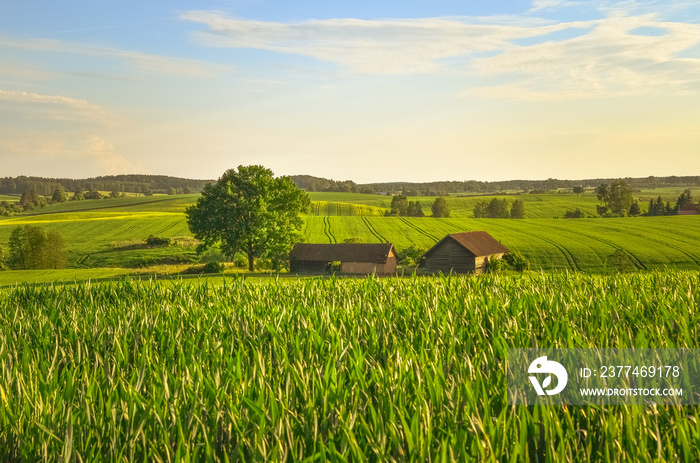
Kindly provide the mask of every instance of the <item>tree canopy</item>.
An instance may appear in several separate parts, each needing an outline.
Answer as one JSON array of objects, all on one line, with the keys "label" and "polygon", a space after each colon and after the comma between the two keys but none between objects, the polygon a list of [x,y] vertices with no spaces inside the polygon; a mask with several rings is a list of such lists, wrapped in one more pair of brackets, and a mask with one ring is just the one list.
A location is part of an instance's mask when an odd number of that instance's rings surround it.
[{"label": "tree canopy", "polygon": [[619,179],[614,181],[609,185],[605,183],[596,188],[596,194],[599,200],[604,203],[605,214],[618,217],[627,215],[633,202],[632,190],[624,180]]},{"label": "tree canopy", "polygon": [[299,240],[302,223],[300,214],[306,210],[310,203],[308,195],[297,187],[289,177],[274,177],[273,171],[258,165],[228,169],[216,183],[206,185],[196,205],[189,207],[186,212],[189,228],[197,239],[201,241],[200,250],[219,244],[223,254],[232,259],[238,251],[248,255],[249,270],[254,270],[254,259],[258,257],[269,258],[275,268],[279,268],[294,243]]},{"label": "tree canopy", "polygon": [[442,197],[438,197],[433,203],[431,207],[432,215],[433,217],[444,218],[450,218],[450,212],[449,207],[446,200]]},{"label": "tree canopy", "polygon": [[35,269],[52,269],[65,268],[67,264],[67,255],[64,242],[59,233],[53,230],[48,232],[37,226],[25,225],[27,226],[14,228],[10,235],[9,244],[9,254],[7,262],[11,268],[20,270]]}]

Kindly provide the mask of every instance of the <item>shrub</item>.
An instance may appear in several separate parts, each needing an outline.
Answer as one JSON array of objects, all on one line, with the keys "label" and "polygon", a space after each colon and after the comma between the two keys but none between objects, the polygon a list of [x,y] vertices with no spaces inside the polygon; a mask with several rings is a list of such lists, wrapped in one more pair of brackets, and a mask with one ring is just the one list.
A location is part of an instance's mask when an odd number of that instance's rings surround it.
[{"label": "shrub", "polygon": [[170,238],[151,235],[146,240],[147,245],[150,246],[166,246],[170,245],[171,241],[171,239]]},{"label": "shrub", "polygon": [[513,270],[520,272],[530,269],[530,261],[526,258],[520,253],[516,251],[513,251],[505,254],[504,259]]},{"label": "shrub", "polygon": [[404,249],[399,253],[399,263],[404,266],[410,267],[414,267],[418,266],[422,264],[422,257],[426,251],[425,249],[414,246],[409,247]]},{"label": "shrub", "polygon": [[224,265],[223,264],[219,262],[212,261],[206,263],[203,268],[203,273],[207,274],[208,273],[222,273],[224,269]]},{"label": "shrub", "polygon": [[580,218],[584,218],[584,213],[578,208],[574,210],[567,210],[564,215],[564,218],[575,218],[573,219]]},{"label": "shrub", "polygon": [[236,267],[243,268],[248,266],[248,258],[246,254],[238,252],[234,257],[233,262]]},{"label": "shrub", "polygon": [[486,271],[490,273],[495,273],[503,271],[510,270],[510,266],[505,259],[497,258],[492,255],[487,259],[486,266]]}]

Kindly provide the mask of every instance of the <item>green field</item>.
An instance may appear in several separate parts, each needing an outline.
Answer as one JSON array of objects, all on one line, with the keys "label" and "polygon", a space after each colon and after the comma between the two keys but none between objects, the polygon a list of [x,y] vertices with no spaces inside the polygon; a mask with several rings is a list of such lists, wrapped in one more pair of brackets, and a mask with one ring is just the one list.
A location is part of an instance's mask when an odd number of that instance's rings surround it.
[{"label": "green field", "polygon": [[[490,197],[448,197],[455,217],[447,219],[382,217],[382,208],[391,205],[387,196],[339,193],[312,193],[313,205],[323,205],[305,215],[303,233],[307,242],[317,243],[342,242],[353,237],[367,243],[391,241],[400,251],[410,246],[427,249],[448,233],[478,230],[487,231],[509,248],[521,252],[530,260],[534,270],[565,270],[595,272],[607,271],[607,257],[621,248],[635,267],[642,270],[667,268],[700,269],[700,216],[642,217],[634,218],[554,219],[568,209],[579,208],[593,215],[597,201],[591,193],[578,196],[569,194],[521,195],[526,205],[527,219],[470,219],[472,203]],[[197,195],[134,197],[70,202],[50,206],[38,212],[0,219],[0,243],[6,243],[14,226],[32,224],[59,231],[65,240],[69,254],[69,267],[74,269],[97,268],[122,268],[135,269],[157,265],[194,263],[199,261],[184,215],[185,208],[196,203]],[[182,238],[175,246],[147,248],[143,241],[151,235]],[[416,198],[423,201],[427,214],[431,198]]]},{"label": "green field", "polygon": [[427,249],[448,233],[467,231],[485,230],[509,248],[520,252],[530,259],[533,269],[548,269],[594,271],[601,271],[605,269],[606,258],[618,249],[622,249],[639,269],[665,268],[700,269],[700,216],[673,216],[667,217],[611,218],[566,220],[562,219],[515,220],[505,219],[453,219],[374,217],[307,217],[304,232],[308,241],[318,243],[341,242],[348,238],[359,237],[365,242],[393,242],[400,251],[411,245]]},{"label": "green field", "polygon": [[123,209],[118,212],[112,209],[96,211],[70,212],[29,216],[22,215],[5,219],[0,221],[0,242],[7,242],[10,232],[14,227],[28,224],[41,226],[47,229],[58,231],[64,239],[69,253],[69,263],[71,267],[82,268],[90,267],[139,266],[171,260],[193,258],[194,254],[193,246],[188,249],[173,247],[146,249],[128,245],[135,240],[144,240],[151,235],[165,236],[169,237],[190,235],[183,213],[173,212],[161,212],[136,211]]},{"label": "green field", "polygon": [[0,290],[0,455],[4,461],[373,461],[528,461],[692,462],[700,460],[699,406],[508,406],[506,372],[508,347],[697,347],[700,336],[700,278],[697,272],[655,272],[614,276],[573,274],[387,279],[293,279],[254,284],[239,279],[225,285],[121,282],[64,286],[25,286]]},{"label": "green field", "polygon": [[[598,201],[594,194],[588,193],[579,196],[572,194],[556,194],[489,196],[460,196],[454,195],[446,197],[452,217],[459,218],[473,217],[473,209],[478,201],[489,201],[495,197],[500,199],[505,198],[510,204],[518,198],[525,203],[526,218],[548,218],[563,217],[567,210],[581,209],[586,215],[595,215]],[[318,212],[314,207],[309,211],[310,215],[346,216],[359,215],[371,216],[382,214],[359,210],[354,213],[346,209],[346,205],[356,204],[369,207],[380,212],[391,210],[391,196],[348,193],[310,193],[310,198],[315,205],[321,202],[322,206]],[[436,197],[408,197],[409,201],[420,201],[425,216],[431,215],[431,206]]]}]

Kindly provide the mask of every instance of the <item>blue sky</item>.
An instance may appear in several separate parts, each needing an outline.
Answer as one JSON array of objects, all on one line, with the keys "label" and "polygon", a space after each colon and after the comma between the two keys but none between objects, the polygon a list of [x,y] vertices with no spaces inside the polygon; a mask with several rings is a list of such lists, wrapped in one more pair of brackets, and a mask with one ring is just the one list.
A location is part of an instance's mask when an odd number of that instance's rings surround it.
[{"label": "blue sky", "polygon": [[210,0],[198,1],[109,2],[94,0],[50,2],[0,0],[0,155],[4,175],[76,177],[123,173],[148,173],[215,179],[226,169],[243,164],[263,164],[279,175],[304,174],[361,182],[384,181],[477,180],[614,177],[700,174],[700,4],[686,1],[442,1],[422,2]]}]

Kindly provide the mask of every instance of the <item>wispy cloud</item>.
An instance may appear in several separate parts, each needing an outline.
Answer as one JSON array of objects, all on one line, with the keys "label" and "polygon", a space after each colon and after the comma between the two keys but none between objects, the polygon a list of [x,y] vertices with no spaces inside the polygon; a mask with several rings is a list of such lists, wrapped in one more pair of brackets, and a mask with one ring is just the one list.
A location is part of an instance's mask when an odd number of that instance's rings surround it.
[{"label": "wispy cloud", "polygon": [[[362,74],[404,74],[449,72],[461,75],[472,85],[464,94],[525,99],[565,99],[595,96],[625,95],[656,91],[678,94],[700,92],[700,59],[678,58],[678,54],[700,43],[700,24],[662,21],[652,14],[629,16],[621,8],[638,8],[639,4],[630,5],[615,3],[618,10],[601,19],[548,24],[524,17],[521,26],[513,22],[494,23],[492,18],[430,18],[406,20],[367,20],[349,19],[311,20],[291,23],[267,22],[233,18],[212,11],[192,11],[182,15],[181,19],[206,25],[206,29],[195,33],[196,40],[204,46],[260,49],[314,57]],[[586,30],[585,34],[561,40],[551,40],[549,34],[573,29]],[[507,85],[474,88],[474,81],[497,78],[509,80]],[[558,0],[536,0],[532,8],[559,7],[575,3]],[[657,35],[640,35],[633,32],[642,27],[651,27],[665,32]],[[517,45],[519,39],[534,38],[529,45]]]},{"label": "wispy cloud", "polygon": [[531,12],[558,8],[565,7],[571,7],[580,5],[584,3],[580,1],[562,0],[534,0],[532,3]]},{"label": "wispy cloud", "polygon": [[584,27],[587,23],[552,24],[546,25],[515,25],[510,22],[495,24],[484,21],[467,21],[450,18],[432,18],[401,20],[375,20],[343,19],[313,20],[291,23],[269,22],[230,18],[221,13],[208,11],[191,11],[180,16],[184,20],[204,24],[208,29],[194,33],[196,40],[203,46],[259,49],[310,56],[323,61],[334,62],[355,72],[367,74],[396,74],[431,73],[449,69],[441,60],[483,52],[503,49],[516,39],[544,35],[572,27]]},{"label": "wispy cloud", "polygon": [[151,54],[105,46],[87,44],[51,39],[43,39],[37,38],[29,39],[0,36],[0,48],[13,48],[40,52],[45,51],[57,53],[71,54],[113,58],[125,61],[138,70],[151,73],[164,74],[189,77],[212,77],[231,69],[231,67],[190,59]]},{"label": "wispy cloud", "polygon": [[21,91],[12,91],[0,90],[0,102],[4,102],[3,107],[3,112],[19,113],[28,114],[33,118],[38,117],[55,120],[83,120],[91,123],[106,124],[114,123],[118,118],[100,106],[91,103],[85,100],[57,95],[46,95]]},{"label": "wispy cloud", "polygon": [[[657,21],[652,14],[634,17],[616,16],[599,21],[596,27],[587,35],[557,42],[551,41],[528,46],[511,46],[497,56],[474,60],[474,69],[483,76],[510,76],[514,81],[506,85],[468,90],[467,95],[496,96],[508,98],[560,100],[565,99],[604,96],[625,96],[652,92],[679,95],[700,92],[700,59],[686,58],[676,58],[679,53],[700,43],[700,25]],[[631,32],[642,27],[652,27],[665,32],[658,35],[636,35]]]}]

